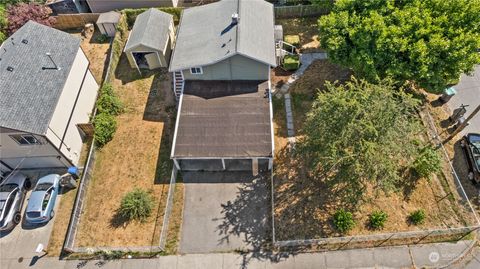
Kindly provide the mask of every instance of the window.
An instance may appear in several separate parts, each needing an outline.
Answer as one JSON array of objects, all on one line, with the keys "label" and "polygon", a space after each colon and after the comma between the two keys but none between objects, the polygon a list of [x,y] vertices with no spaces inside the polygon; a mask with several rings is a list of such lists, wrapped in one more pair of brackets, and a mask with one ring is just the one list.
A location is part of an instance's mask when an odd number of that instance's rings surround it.
[{"label": "window", "polygon": [[42,144],[32,135],[11,135],[10,137],[18,143],[18,144],[23,145],[37,145]]},{"label": "window", "polygon": [[202,67],[194,67],[190,69],[191,74],[197,75],[199,74],[203,74],[203,72]]}]

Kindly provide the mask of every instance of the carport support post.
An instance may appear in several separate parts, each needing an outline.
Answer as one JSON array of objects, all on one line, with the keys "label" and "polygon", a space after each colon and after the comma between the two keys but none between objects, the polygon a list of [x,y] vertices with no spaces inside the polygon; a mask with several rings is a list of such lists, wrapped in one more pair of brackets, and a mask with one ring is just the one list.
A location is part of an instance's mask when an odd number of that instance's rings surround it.
[{"label": "carport support post", "polygon": [[268,167],[269,170],[272,170],[273,166],[273,158],[269,158]]},{"label": "carport support post", "polygon": [[181,170],[178,162],[177,159],[173,159],[174,164],[177,169],[177,170]]},{"label": "carport support post", "polygon": [[221,159],[222,163],[223,170],[226,170],[225,161],[223,158]]}]

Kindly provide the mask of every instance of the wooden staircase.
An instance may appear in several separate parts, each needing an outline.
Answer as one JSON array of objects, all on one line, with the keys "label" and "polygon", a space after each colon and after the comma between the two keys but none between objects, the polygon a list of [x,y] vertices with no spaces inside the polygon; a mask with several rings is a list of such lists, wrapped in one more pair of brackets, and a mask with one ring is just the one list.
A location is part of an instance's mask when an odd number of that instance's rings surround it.
[{"label": "wooden staircase", "polygon": [[173,74],[173,87],[175,96],[178,101],[180,97],[183,92],[184,86],[184,79],[182,71],[175,71]]}]

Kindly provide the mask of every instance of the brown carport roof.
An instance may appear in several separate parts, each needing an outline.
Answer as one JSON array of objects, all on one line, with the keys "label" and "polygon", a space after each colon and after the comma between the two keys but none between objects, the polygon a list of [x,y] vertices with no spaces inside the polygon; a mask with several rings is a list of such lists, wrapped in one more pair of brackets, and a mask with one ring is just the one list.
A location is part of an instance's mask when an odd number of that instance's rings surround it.
[{"label": "brown carport roof", "polygon": [[173,146],[172,157],[176,158],[241,157],[268,157],[272,155],[272,139],[269,102],[267,81],[186,81],[183,96],[181,101],[175,141]]}]

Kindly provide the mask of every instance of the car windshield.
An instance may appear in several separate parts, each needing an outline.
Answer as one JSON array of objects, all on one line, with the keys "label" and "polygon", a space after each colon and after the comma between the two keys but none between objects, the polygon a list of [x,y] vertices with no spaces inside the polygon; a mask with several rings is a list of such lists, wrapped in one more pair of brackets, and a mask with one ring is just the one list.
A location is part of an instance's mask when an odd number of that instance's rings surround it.
[{"label": "car windshield", "polygon": [[5,192],[9,193],[15,189],[18,185],[14,183],[10,183],[8,184],[7,184],[0,186],[0,192]]},{"label": "car windshield", "polygon": [[0,211],[1,213],[3,209],[5,204],[6,204],[6,200],[0,200]]},{"label": "car windshield", "polygon": [[49,189],[53,184],[49,183],[41,183],[37,185],[35,189],[35,191],[45,191]]}]

